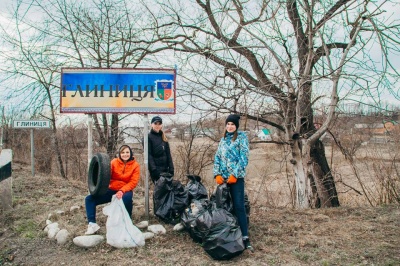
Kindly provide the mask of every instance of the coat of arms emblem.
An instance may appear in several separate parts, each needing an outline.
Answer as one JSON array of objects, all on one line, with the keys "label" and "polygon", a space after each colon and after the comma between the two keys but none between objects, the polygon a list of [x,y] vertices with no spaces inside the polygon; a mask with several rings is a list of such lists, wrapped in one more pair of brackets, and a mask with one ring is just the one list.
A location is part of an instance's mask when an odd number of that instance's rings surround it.
[{"label": "coat of arms emblem", "polygon": [[156,82],[155,80],[156,86],[156,92],[158,99],[163,100],[167,100],[170,98],[171,98],[173,91],[173,81],[171,80],[157,80]]}]

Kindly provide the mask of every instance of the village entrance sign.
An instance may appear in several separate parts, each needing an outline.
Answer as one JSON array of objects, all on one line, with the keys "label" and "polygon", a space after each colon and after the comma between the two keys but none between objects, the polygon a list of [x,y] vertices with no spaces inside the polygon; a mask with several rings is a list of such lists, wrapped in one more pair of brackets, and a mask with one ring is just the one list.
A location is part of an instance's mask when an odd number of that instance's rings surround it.
[{"label": "village entrance sign", "polygon": [[149,215],[149,207],[148,190],[149,192],[148,157],[147,150],[148,114],[154,113],[161,114],[176,114],[176,69],[133,69],[125,68],[121,69],[109,68],[62,68],[61,75],[60,108],[60,113],[83,113],[88,115],[88,159],[90,163],[92,156],[92,114],[103,113],[129,113],[144,114],[144,130],[143,134],[144,138],[145,188],[145,204],[147,219]]}]

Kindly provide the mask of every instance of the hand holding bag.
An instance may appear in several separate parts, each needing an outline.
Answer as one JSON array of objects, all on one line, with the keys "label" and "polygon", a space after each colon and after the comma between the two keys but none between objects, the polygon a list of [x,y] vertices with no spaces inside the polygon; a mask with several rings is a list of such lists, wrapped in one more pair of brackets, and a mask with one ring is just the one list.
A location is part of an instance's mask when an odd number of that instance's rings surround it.
[{"label": "hand holding bag", "polygon": [[139,246],[144,246],[145,242],[144,235],[132,222],[122,200],[113,195],[112,200],[110,204],[103,208],[103,213],[108,216],[106,224],[106,238],[108,244],[117,248],[127,248]]}]

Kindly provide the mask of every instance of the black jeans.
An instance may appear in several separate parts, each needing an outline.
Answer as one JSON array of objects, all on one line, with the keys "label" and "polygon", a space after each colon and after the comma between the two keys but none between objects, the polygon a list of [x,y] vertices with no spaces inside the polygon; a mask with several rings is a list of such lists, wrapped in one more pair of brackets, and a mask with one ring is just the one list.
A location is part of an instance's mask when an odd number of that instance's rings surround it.
[{"label": "black jeans", "polygon": [[245,200],[244,195],[245,197],[244,187],[245,183],[244,178],[238,178],[236,183],[232,184],[229,185],[235,214],[237,218],[242,234],[243,238],[248,236],[248,225],[246,212],[245,207]]}]

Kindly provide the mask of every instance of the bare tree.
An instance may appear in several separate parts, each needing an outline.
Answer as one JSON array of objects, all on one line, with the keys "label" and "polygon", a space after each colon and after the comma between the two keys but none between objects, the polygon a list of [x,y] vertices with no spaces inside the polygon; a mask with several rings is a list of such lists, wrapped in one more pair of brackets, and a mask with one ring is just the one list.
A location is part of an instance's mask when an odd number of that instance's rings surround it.
[{"label": "bare tree", "polygon": [[[385,90],[399,99],[399,94],[391,86],[399,75],[389,58],[399,51],[399,24],[392,18],[385,17],[385,9],[390,8],[391,1],[346,0],[330,1],[281,1],[197,0],[193,1],[155,1],[147,6],[154,18],[158,33],[175,52],[180,55],[181,75],[185,82],[182,98],[199,110],[210,110],[219,113],[237,113],[249,119],[257,120],[274,127],[281,132],[282,139],[281,144],[289,146],[295,175],[297,207],[302,208],[340,206],[333,176],[324,152],[324,145],[319,139],[331,126],[339,101],[372,98],[378,105]],[[314,109],[319,106],[325,106],[326,117],[318,129],[314,125]],[[371,50],[382,55],[381,65],[377,65],[377,56]],[[192,12],[181,12],[186,9]]]},{"label": "bare tree", "polygon": [[[52,28],[51,33],[66,47],[71,51],[65,55],[70,67],[123,68],[136,68],[144,61],[145,57],[163,49],[156,46],[157,40],[153,40],[151,33],[147,34],[142,22],[147,20],[141,16],[140,8],[129,1],[121,0],[116,1],[108,0],[91,1],[79,4],[75,4],[62,0],[49,0],[47,5],[41,1],[35,1],[38,6],[47,14]],[[119,122],[121,118],[119,114],[113,114],[93,114],[94,124],[100,139],[100,145],[106,148],[108,154],[114,155],[119,137]]]},{"label": "bare tree", "polygon": [[56,109],[58,105],[56,101],[57,89],[56,82],[58,81],[57,70],[61,65],[53,60],[52,53],[48,48],[51,44],[44,34],[31,35],[31,26],[22,22],[24,20],[19,13],[19,4],[15,14],[15,26],[12,31],[2,28],[2,37],[3,45],[12,49],[2,54],[3,59],[8,63],[1,69],[6,78],[5,79],[7,85],[11,87],[7,99],[14,97],[20,101],[19,110],[32,118],[43,116],[50,120],[52,125],[52,131],[54,143],[54,150],[57,158],[60,175],[66,179],[60,147],[57,136]]},{"label": "bare tree", "polygon": [[[3,29],[9,45],[13,46],[16,41],[20,41],[16,45],[24,46],[25,50],[5,56],[6,61],[15,66],[9,73],[8,80],[18,79],[22,76],[30,75],[25,68],[20,68],[15,62],[26,64],[25,60],[33,56],[32,51],[40,58],[30,64],[30,71],[41,76],[43,72],[52,74],[43,82],[50,104],[49,109],[54,115],[59,105],[59,88],[61,67],[116,68],[134,68],[146,63],[146,56],[153,54],[165,48],[157,44],[157,40],[152,32],[146,31],[144,22],[148,20],[140,16],[144,13],[135,4],[124,0],[97,0],[81,2],[62,0],[32,0],[25,3],[18,1],[15,12],[16,26],[23,25],[26,38],[17,40],[13,32]],[[100,145],[105,148],[110,155],[114,154],[119,137],[118,125],[121,117],[118,113],[108,114],[93,114],[94,124],[100,139]],[[41,91],[34,92],[34,98],[46,99]],[[27,109],[38,108],[42,105],[38,102],[34,105],[27,105]],[[34,88],[30,87],[23,90],[31,92]],[[14,92],[11,96],[17,96]],[[24,55],[24,60],[20,59]]]},{"label": "bare tree", "polygon": [[184,130],[181,142],[175,146],[177,151],[176,155],[180,159],[176,161],[182,164],[176,167],[177,176],[183,176],[191,174],[200,175],[204,175],[204,170],[209,166],[213,164],[214,155],[216,151],[217,146],[215,140],[207,137],[203,133],[205,128],[202,127],[202,119],[195,121],[190,121],[189,125]]}]

